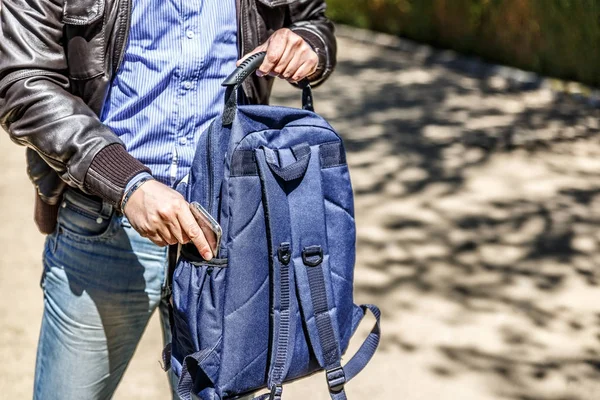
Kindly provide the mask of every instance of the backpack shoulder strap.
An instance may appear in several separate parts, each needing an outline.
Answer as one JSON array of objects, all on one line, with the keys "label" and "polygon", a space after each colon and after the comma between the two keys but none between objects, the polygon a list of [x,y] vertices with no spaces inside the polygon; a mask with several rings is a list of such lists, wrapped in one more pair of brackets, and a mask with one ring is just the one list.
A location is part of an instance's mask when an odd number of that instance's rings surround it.
[{"label": "backpack shoulder strap", "polygon": [[265,148],[256,149],[256,163],[261,184],[263,207],[265,216],[267,239],[269,251],[271,319],[272,329],[270,348],[270,355],[267,385],[271,391],[270,398],[276,400],[281,399],[283,381],[287,376],[292,361],[293,345],[291,338],[291,333],[296,331],[296,321],[292,298],[295,298],[294,261],[292,257],[290,215],[286,193],[275,178],[274,173],[281,174],[286,178],[299,173],[293,169],[279,169],[271,173],[271,169],[267,164],[267,158],[273,159],[272,150]]},{"label": "backpack shoulder strap", "polygon": [[[296,258],[297,264],[294,269],[294,274],[303,317],[307,328],[314,354],[320,365],[326,370],[329,386],[339,392],[345,382],[344,373],[341,367],[341,356],[339,334],[337,330],[337,312],[334,301],[332,285],[328,271],[329,263],[324,204],[319,194],[323,193],[321,185],[319,147],[310,148],[306,144],[303,148],[293,152],[301,154],[296,164],[300,164],[300,160],[305,160],[302,166],[303,174],[294,173],[293,178],[303,177],[297,183],[295,188],[287,194],[290,216],[290,225],[292,233],[292,253]],[[258,155],[259,168],[268,169],[269,156],[268,151]],[[314,157],[309,157],[313,151],[317,152]]]},{"label": "backpack shoulder strap", "polygon": [[[306,157],[307,146],[293,151],[297,156],[297,165],[282,172],[272,166],[270,150],[266,148],[256,149],[256,160],[262,188],[270,247],[271,264],[280,267],[271,269],[272,278],[280,294],[272,293],[274,325],[271,366],[269,370],[269,387],[272,393],[261,396],[259,400],[281,400],[281,385],[289,369],[289,335],[293,318],[289,318],[290,306],[290,297],[295,295],[294,287],[301,304],[303,317],[307,328],[314,354],[325,371],[330,394],[332,400],[346,400],[344,385],[364,368],[374,354],[380,340],[380,311],[375,305],[362,305],[363,317],[369,310],[376,317],[376,324],[358,351],[346,365],[342,368],[339,334],[337,330],[337,316],[329,274],[323,271],[329,269],[324,205],[321,197],[314,194],[322,193],[319,156]],[[275,174],[287,182],[302,177],[296,188],[286,195],[276,179]],[[303,164],[300,172],[295,169],[299,164]],[[277,208],[268,206],[277,203]]]},{"label": "backpack shoulder strap", "polygon": [[[343,367],[343,374],[345,378],[345,382],[349,381],[353,378],[366,366],[373,356],[379,344],[381,334],[380,327],[380,311],[377,306],[370,304],[365,304],[360,306],[363,312],[363,318],[369,310],[374,316],[376,321],[368,336],[354,355]],[[328,377],[328,381],[330,388],[330,393],[333,400],[342,400],[346,398],[344,394],[338,395],[336,391],[332,390],[332,386]]]}]

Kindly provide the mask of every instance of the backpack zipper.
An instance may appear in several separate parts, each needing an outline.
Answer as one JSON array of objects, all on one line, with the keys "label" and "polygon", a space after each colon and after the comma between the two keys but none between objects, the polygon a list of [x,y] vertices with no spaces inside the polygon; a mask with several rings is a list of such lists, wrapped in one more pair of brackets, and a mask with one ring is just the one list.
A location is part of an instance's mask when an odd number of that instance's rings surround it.
[{"label": "backpack zipper", "polygon": [[215,215],[215,211],[213,209],[213,198],[215,197],[213,193],[214,187],[214,172],[212,169],[213,165],[212,160],[212,148],[213,144],[211,138],[211,134],[213,130],[211,126],[208,131],[206,137],[207,135],[207,173],[209,181],[208,184],[208,211],[216,220],[220,219]]}]

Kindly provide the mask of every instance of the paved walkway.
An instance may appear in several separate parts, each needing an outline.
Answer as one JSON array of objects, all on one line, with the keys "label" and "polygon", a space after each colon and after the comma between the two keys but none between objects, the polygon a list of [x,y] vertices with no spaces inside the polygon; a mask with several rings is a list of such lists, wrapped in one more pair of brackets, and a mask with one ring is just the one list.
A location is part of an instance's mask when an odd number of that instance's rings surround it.
[{"label": "paved walkway", "polygon": [[[384,316],[382,349],[368,368],[347,387],[351,398],[422,400],[571,400],[596,399],[600,390],[600,235],[600,167],[599,112],[567,98],[559,98],[546,89],[519,91],[499,76],[470,76],[423,52],[402,50],[341,38],[338,70],[326,86],[316,91],[315,106],[344,137],[355,190],[359,249],[356,274],[356,300],[380,304]],[[0,255],[0,398],[29,399],[42,299],[38,286],[42,241],[31,221],[32,189],[25,176],[22,152],[4,136],[0,137],[0,211],[2,251]],[[159,367],[160,333],[154,318],[118,393],[116,399],[166,399],[166,382]],[[285,388],[288,399],[328,400],[323,377],[319,375]],[[298,105],[300,95],[285,84],[279,84],[272,103]]]}]

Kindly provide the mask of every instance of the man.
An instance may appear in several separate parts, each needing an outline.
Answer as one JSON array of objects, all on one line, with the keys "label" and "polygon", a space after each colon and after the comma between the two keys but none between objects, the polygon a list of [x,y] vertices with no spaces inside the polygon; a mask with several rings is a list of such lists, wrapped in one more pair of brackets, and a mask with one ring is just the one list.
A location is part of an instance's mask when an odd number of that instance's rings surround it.
[{"label": "man", "polygon": [[44,252],[44,309],[35,373],[34,399],[110,399],[126,368],[153,310],[160,308],[165,341],[170,341],[164,285],[167,273],[167,244],[193,242],[205,259],[213,256],[183,197],[172,188],[187,174],[201,133],[222,109],[223,91],[220,84],[243,55],[263,50],[268,54],[256,75],[243,85],[248,102],[267,103],[274,75],[295,82],[307,77],[315,85],[324,81],[334,68],[336,51],[332,25],[324,15],[324,0],[1,0],[0,73],[0,123],[15,142],[27,146],[28,171],[37,193],[35,219],[41,231],[48,234]]}]

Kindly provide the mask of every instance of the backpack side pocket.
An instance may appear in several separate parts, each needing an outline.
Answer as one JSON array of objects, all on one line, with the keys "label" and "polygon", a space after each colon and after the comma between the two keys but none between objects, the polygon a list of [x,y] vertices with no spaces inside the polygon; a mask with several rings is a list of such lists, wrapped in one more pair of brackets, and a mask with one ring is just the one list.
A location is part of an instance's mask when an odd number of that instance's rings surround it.
[{"label": "backpack side pocket", "polygon": [[227,244],[227,252],[229,259],[229,273],[227,277],[228,294],[225,301],[223,343],[224,350],[223,359],[218,385],[222,392],[222,397],[234,396],[265,387],[265,371],[268,361],[269,331],[269,299],[270,293],[268,247],[265,234],[265,218],[263,210],[259,177],[255,174],[239,174],[234,170],[226,183],[229,198],[226,202],[227,209],[222,211],[228,215],[228,226],[223,228],[226,233],[222,240]]},{"label": "backpack side pocket", "polygon": [[174,325],[172,343],[172,367],[180,378],[179,391],[189,394],[192,389],[196,394],[207,388],[213,388],[218,376],[221,356],[221,346],[226,274],[227,274],[227,259],[214,259],[210,261],[194,261],[187,259],[182,250],[182,257],[173,277],[173,319]]}]

